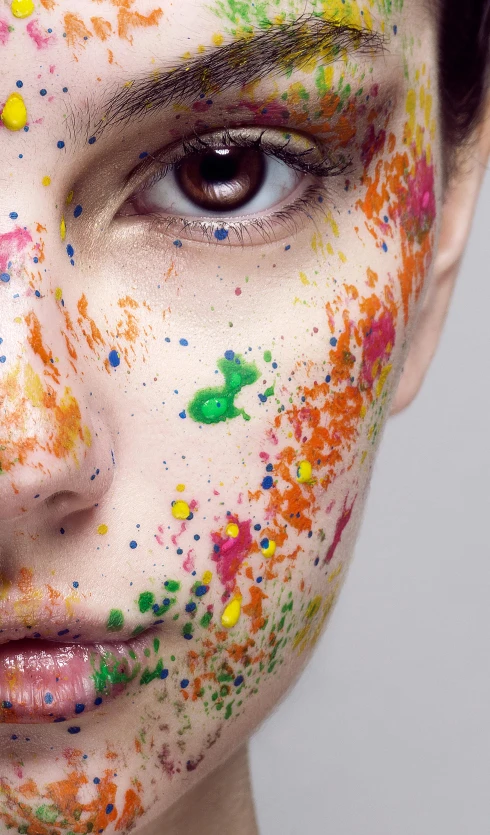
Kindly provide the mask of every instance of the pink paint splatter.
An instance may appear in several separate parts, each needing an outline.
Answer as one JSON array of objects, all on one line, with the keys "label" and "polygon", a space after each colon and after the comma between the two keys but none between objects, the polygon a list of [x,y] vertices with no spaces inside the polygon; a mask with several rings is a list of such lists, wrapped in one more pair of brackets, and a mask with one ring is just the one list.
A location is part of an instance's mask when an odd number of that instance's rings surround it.
[{"label": "pink paint splatter", "polygon": [[56,35],[41,30],[38,20],[34,19],[27,24],[26,29],[30,37],[34,42],[39,50],[44,49],[48,47],[56,42]]},{"label": "pink paint splatter", "polygon": [[239,530],[238,537],[223,536],[219,533],[211,532],[214,548],[211,559],[217,563],[217,572],[221,581],[229,593],[234,590],[236,574],[242,563],[249,554],[252,543],[251,520],[240,522],[234,515],[227,518],[227,524],[236,524]]},{"label": "pink paint splatter", "polygon": [[186,528],[186,526],[184,522],[182,522],[180,530],[178,534],[172,536],[171,539],[173,545],[177,547],[178,545],[178,538],[185,532]]},{"label": "pink paint splatter", "polygon": [[341,538],[343,532],[350,520],[352,512],[357,496],[356,494],[350,508],[347,508],[347,496],[344,502],[344,506],[341,514],[337,522],[334,538],[325,558],[325,563],[329,564],[334,555]]},{"label": "pink paint splatter", "polygon": [[183,568],[186,572],[190,573],[195,570],[195,563],[196,555],[193,549],[190,549],[187,554],[185,559],[183,563]]},{"label": "pink paint splatter", "polygon": [[6,272],[9,261],[16,255],[23,251],[28,244],[32,241],[32,237],[28,231],[17,226],[13,231],[0,235],[0,272]]},{"label": "pink paint splatter", "polygon": [[395,328],[392,315],[388,309],[384,308],[378,318],[372,322],[370,330],[365,334],[363,349],[363,357],[360,378],[360,386],[363,391],[371,387],[382,369],[382,363],[388,359],[393,349],[395,341]]},{"label": "pink paint splatter", "polygon": [[407,178],[406,187],[399,193],[397,202],[390,213],[400,224],[407,236],[408,240],[415,240],[420,245],[433,226],[436,214],[435,188],[434,181],[434,167],[428,165],[425,155],[417,160],[413,174]]},{"label": "pink paint splatter", "polygon": [[10,33],[9,26],[8,22],[4,20],[0,20],[0,45],[5,46],[9,39]]}]

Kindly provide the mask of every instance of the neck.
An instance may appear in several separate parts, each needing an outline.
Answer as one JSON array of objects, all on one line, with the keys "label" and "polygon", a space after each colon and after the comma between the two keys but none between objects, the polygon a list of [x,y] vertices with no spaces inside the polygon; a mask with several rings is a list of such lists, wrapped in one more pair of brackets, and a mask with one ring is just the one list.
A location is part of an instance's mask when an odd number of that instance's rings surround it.
[{"label": "neck", "polygon": [[165,815],[165,827],[155,821],[146,835],[186,835],[190,832],[199,832],[199,835],[214,835],[218,832],[225,831],[233,832],[233,835],[259,835],[251,786],[248,746],[246,743],[224,763],[183,796]]}]

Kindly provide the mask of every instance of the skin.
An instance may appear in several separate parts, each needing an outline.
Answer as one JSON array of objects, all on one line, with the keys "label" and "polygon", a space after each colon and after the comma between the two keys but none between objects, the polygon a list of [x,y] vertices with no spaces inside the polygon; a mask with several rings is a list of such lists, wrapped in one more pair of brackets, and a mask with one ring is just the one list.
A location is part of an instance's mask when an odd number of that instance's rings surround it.
[{"label": "skin", "polygon": [[[1,292],[0,441],[2,472],[0,478],[1,621],[56,636],[56,624],[69,622],[70,635],[112,631],[127,639],[158,620],[159,646],[151,665],[160,659],[168,675],[142,683],[137,678],[119,700],[66,724],[14,725],[10,712],[0,709],[0,831],[55,832],[181,833],[193,825],[205,834],[226,827],[239,835],[256,833],[247,757],[247,740],[300,675],[327,623],[353,553],[376,453],[433,273],[443,206],[442,143],[437,115],[436,27],[417,2],[306,3],[322,20],[335,19],[340,10],[354,26],[365,25],[390,37],[386,55],[343,55],[327,67],[319,58],[303,69],[220,95],[203,112],[202,102],[145,115],[93,144],[70,133],[70,114],[144,73],[232,40],[273,21],[292,21],[304,11],[304,2],[274,0],[237,10],[232,2],[110,0],[42,1],[24,18],[15,17],[7,3],[1,10],[2,107],[12,93],[23,95],[29,131],[0,128],[1,164]],[[204,132],[229,126],[269,126],[279,141],[285,129],[307,138],[327,139],[334,158],[350,158],[349,172],[329,178],[321,201],[287,228],[276,223],[265,241],[255,229],[241,246],[236,237],[188,235],[177,222],[168,230],[152,228],[130,208],[123,180],[140,162],[140,153],[155,153],[192,128]],[[273,207],[264,191],[263,215]]]}]

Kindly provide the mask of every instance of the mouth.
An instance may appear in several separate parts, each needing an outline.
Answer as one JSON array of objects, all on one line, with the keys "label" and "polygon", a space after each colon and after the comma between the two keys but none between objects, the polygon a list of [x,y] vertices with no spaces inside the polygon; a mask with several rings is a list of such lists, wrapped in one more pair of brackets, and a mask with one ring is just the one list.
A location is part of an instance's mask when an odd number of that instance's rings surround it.
[{"label": "mouth", "polygon": [[[79,718],[122,695],[131,686],[143,686],[158,678],[164,679],[167,675],[160,652],[159,631],[153,626],[137,637],[127,640],[74,643],[69,641],[57,642],[52,640],[23,638],[0,645],[0,723],[11,724],[59,723]],[[73,734],[81,729],[74,723],[68,730]]]}]

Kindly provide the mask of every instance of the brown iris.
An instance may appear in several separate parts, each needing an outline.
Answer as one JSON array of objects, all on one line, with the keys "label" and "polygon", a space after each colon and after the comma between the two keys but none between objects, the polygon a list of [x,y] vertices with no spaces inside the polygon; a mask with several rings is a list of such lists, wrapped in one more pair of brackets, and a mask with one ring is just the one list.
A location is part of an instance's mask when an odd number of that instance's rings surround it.
[{"label": "brown iris", "polygon": [[180,163],[176,170],[176,179],[188,199],[201,208],[216,212],[238,209],[249,202],[256,194],[264,183],[266,166],[263,152],[252,148],[214,148],[204,152],[191,154]]}]

